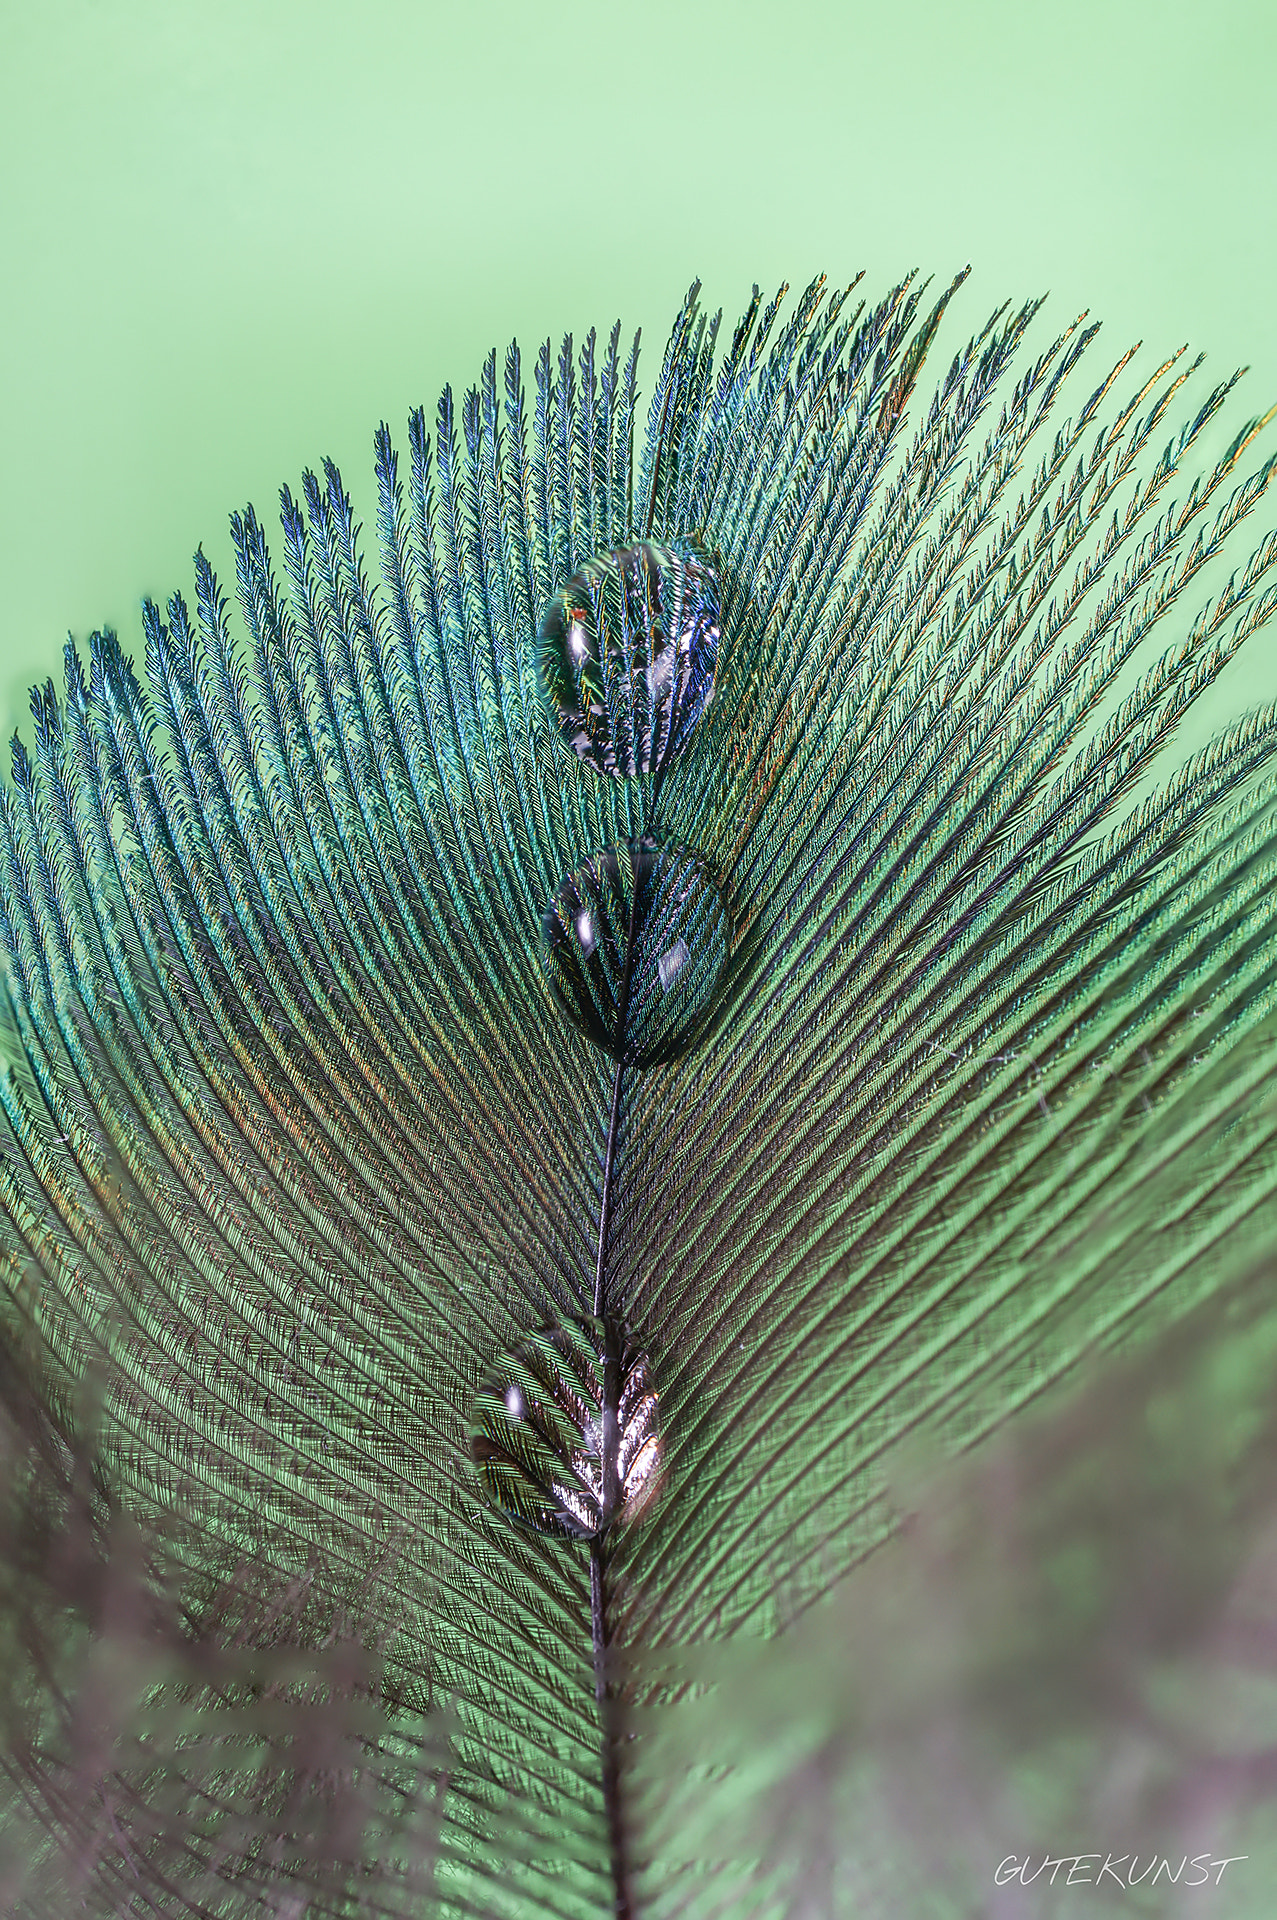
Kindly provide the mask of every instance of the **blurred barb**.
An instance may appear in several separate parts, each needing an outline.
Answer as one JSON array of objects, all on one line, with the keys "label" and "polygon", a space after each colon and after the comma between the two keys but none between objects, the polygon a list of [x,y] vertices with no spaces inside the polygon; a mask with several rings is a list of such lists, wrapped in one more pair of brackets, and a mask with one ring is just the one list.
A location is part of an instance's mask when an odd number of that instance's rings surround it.
[{"label": "blurred barb", "polygon": [[[917,1450],[901,1453],[889,1478],[899,1533],[773,1642],[738,1641],[650,1656],[642,1671],[632,1774],[650,1821],[649,1911],[689,1916],[983,1915],[1008,1920],[1084,1910],[1243,1916],[1271,1914],[1277,1723],[1277,1263],[1270,1257],[1134,1358],[1110,1359],[1078,1390],[1014,1424],[961,1462],[929,1470]],[[1249,1856],[1205,1880],[1182,1861]],[[999,1888],[994,1874],[1010,1856],[1029,1867]],[[1066,1887],[1070,1856],[1098,1854]],[[1040,1863],[1064,1856],[1052,1889]],[[1098,1881],[1107,1857],[1126,1863]]]},{"label": "blurred barb", "polygon": [[304,1568],[286,1589],[266,1596],[232,1580],[194,1612],[174,1599],[180,1571],[96,1485],[88,1443],[73,1455],[59,1443],[7,1357],[0,1425],[0,1631],[0,1911],[10,1920],[64,1920],[65,1915],[173,1914],[248,1920],[248,1916],[411,1915],[434,1886],[440,1806],[449,1780],[450,1717],[396,1712],[384,1700],[378,1648],[340,1617],[302,1649],[314,1572]]}]

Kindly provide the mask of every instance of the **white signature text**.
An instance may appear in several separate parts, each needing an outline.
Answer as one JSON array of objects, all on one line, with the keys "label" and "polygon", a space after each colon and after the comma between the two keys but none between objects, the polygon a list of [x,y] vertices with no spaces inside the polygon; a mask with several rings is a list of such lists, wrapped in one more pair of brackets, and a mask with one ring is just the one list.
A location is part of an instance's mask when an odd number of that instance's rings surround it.
[{"label": "white signature text", "polygon": [[1219,1885],[1226,1868],[1250,1856],[1232,1856],[1216,1860],[1208,1853],[1183,1858],[1177,1863],[1167,1857],[1149,1856],[1142,1866],[1139,1854],[1086,1853],[1072,1856],[1026,1856],[1022,1859],[1013,1855],[1003,1858],[993,1877],[998,1887],[1017,1881],[1026,1887],[1046,1875],[1046,1884],[1054,1886],[1060,1870],[1068,1869],[1063,1885],[1094,1885],[1108,1880],[1128,1888],[1165,1881],[1190,1887],[1209,1884]]}]

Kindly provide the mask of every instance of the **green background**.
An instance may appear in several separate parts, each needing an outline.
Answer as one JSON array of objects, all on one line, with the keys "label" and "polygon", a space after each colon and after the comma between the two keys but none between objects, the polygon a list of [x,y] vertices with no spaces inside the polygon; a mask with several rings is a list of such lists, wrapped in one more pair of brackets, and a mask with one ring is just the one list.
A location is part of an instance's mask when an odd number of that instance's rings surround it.
[{"label": "green background", "polygon": [[[1140,337],[1160,354],[1188,340],[1209,350],[1212,372],[1252,365],[1243,412],[1277,399],[1273,0],[1081,0],[1060,9],[1034,0],[904,0],[872,10],[820,0],[526,4],[511,0],[159,3],[155,0],[0,0],[1,411],[5,448],[0,506],[0,719],[17,720],[31,679],[56,670],[63,636],[111,623],[136,646],[140,597],[186,586],[196,543],[227,568],[226,512],[249,499],[272,514],[278,484],[330,451],[365,502],[374,425],[473,377],[487,348],[624,318],[656,348],[691,277],[735,317],[751,286],[866,269],[874,293],[913,264],[947,277],[967,259],[976,269],[956,311],[972,326],[1005,297],[1050,289],[1054,323],[1086,307],[1104,319],[1111,354]],[[1213,721],[1277,688],[1274,643],[1264,636],[1210,698]]]}]

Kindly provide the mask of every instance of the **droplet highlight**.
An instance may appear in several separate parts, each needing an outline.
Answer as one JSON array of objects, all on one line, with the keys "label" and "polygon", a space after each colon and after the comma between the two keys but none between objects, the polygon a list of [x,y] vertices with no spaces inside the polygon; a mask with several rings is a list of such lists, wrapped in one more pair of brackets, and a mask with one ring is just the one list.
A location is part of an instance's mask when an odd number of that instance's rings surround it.
[{"label": "droplet highlight", "polygon": [[680,936],[675,939],[672,946],[658,957],[658,974],[662,990],[668,992],[672,989],[690,958],[689,950],[684,939]]},{"label": "droplet highlight", "polygon": [[581,568],[551,600],[538,635],[537,666],[541,687],[565,741],[586,763],[615,778],[659,771],[683,751],[712,694],[720,637],[720,599],[717,572],[711,556],[696,543],[682,538],[661,547],[646,541],[601,555]]},{"label": "droplet highlight", "polygon": [[609,1361],[607,1324],[594,1319],[568,1322],[532,1333],[498,1361],[476,1392],[470,1428],[471,1453],[488,1497],[514,1520],[543,1533],[591,1540],[611,1527],[631,1524],[647,1506],[659,1488],[662,1460],[658,1399],[647,1355],[624,1329],[613,1330],[613,1408],[604,1408]]},{"label": "droplet highlight", "polygon": [[[639,1066],[671,1058],[689,1043],[712,1003],[729,948],[729,923],[722,896],[705,860],[695,850],[643,836],[602,849],[561,883],[543,920],[543,957],[552,991],[568,1018],[611,1056]],[[627,983],[625,957],[632,923],[634,947]]]}]

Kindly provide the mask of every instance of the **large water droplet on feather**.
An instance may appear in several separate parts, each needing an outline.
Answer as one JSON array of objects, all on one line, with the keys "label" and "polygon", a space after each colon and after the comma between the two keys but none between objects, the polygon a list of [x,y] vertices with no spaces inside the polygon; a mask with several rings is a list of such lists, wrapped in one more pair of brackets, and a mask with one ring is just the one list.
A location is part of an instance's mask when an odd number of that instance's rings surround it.
[{"label": "large water droplet on feather", "polygon": [[598,1319],[568,1322],[533,1332],[496,1364],[477,1390],[471,1417],[471,1452],[489,1497],[512,1518],[542,1532],[587,1539],[636,1519],[658,1489],[662,1457],[657,1397],[647,1356],[623,1329],[613,1330],[613,1409],[605,1412],[605,1381],[609,1365],[607,1325]]},{"label": "large water droplet on feather", "polygon": [[683,750],[712,693],[719,641],[719,588],[711,556],[690,540],[677,540],[664,547],[645,542],[611,552],[588,562],[552,600],[539,629],[537,660],[539,680],[565,740],[584,761],[601,771],[618,777],[658,771]]},{"label": "large water droplet on feather", "polygon": [[[569,1019],[609,1054],[638,1066],[669,1058],[684,1048],[711,1002],[727,953],[729,928],[722,897],[703,858],[693,850],[642,837],[604,848],[562,882],[543,920],[543,952],[552,989]],[[621,1010],[626,948],[636,890],[635,944],[622,1039]]]}]

